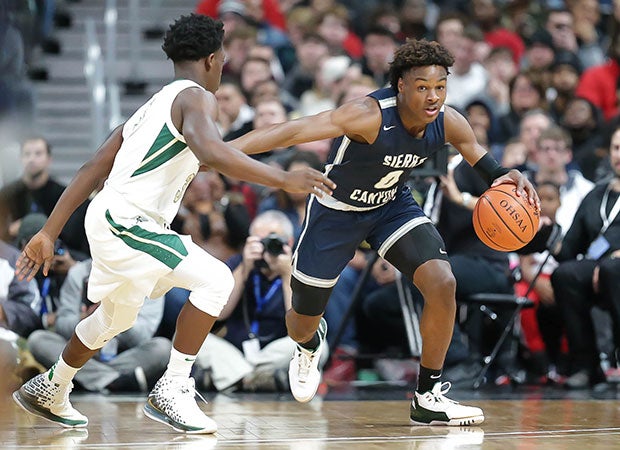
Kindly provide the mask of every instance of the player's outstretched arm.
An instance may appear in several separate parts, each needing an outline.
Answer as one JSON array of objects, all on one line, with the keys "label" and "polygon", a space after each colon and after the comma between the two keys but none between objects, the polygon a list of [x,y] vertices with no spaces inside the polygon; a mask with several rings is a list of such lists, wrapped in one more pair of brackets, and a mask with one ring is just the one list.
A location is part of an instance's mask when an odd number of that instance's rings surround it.
[{"label": "player's outstretched arm", "polygon": [[54,243],[68,219],[71,215],[109,175],[116,155],[122,143],[122,125],[115,129],[90,160],[81,167],[69,185],[64,191],[42,229],[26,244],[16,264],[16,274],[20,280],[26,278],[30,281],[41,267],[43,267],[43,273],[47,275],[54,256]]},{"label": "player's outstretched arm", "polygon": [[297,144],[347,135],[351,138],[363,142],[372,142],[376,138],[381,122],[381,115],[376,100],[369,98],[360,98],[344,104],[336,109],[269,126],[254,130],[230,142],[231,145],[247,154],[256,154],[265,152],[275,148],[289,147]]},{"label": "player's outstretched arm", "polygon": [[210,93],[194,88],[183,90],[173,102],[172,111],[173,122],[183,135],[189,147],[196,155],[202,165],[208,166],[230,177],[286,190],[290,192],[309,193],[314,193],[319,196],[326,194],[330,195],[335,186],[328,178],[319,171],[309,168],[297,171],[287,172],[254,160],[222,140],[214,120],[216,109],[215,97]]},{"label": "player's outstretched arm", "polygon": [[522,173],[515,169],[509,170],[500,166],[490,154],[479,144],[469,123],[462,115],[450,107],[445,106],[444,124],[446,137],[446,141],[450,143],[462,154],[464,158],[471,166],[475,168],[482,178],[490,185],[495,186],[504,183],[512,183],[516,185],[518,195],[527,195],[529,203],[538,210],[540,209],[540,201],[535,189],[530,182]]}]

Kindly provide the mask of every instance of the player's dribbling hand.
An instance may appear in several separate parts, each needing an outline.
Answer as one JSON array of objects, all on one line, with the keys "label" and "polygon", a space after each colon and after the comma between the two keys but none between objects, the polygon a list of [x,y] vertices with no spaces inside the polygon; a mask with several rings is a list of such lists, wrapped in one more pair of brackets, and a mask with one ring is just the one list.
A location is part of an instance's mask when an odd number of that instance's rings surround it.
[{"label": "player's dribbling hand", "polygon": [[42,265],[43,267],[43,274],[47,276],[54,258],[54,240],[40,230],[25,246],[16,263],[15,273],[20,281],[24,279],[32,280]]},{"label": "player's dribbling hand", "polygon": [[312,193],[321,198],[325,195],[331,195],[333,191],[336,187],[335,183],[322,173],[314,169],[307,167],[307,168],[286,172],[286,177],[284,190],[293,193]]},{"label": "player's dribbling hand", "polygon": [[530,205],[540,212],[540,200],[535,189],[529,180],[519,171],[515,169],[512,169],[506,174],[494,180],[491,186],[492,187],[505,183],[514,183],[517,187],[517,195],[527,195]]}]

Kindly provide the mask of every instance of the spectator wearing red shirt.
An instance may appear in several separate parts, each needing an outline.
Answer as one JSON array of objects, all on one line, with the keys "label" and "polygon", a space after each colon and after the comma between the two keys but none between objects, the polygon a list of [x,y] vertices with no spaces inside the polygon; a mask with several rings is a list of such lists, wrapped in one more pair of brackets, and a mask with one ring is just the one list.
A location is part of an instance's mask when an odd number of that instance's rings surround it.
[{"label": "spectator wearing red shirt", "polygon": [[610,47],[610,59],[604,64],[587,69],[582,75],[575,93],[577,97],[582,97],[590,101],[602,110],[605,120],[608,121],[619,114],[617,90],[618,88],[618,80],[620,76],[620,65],[618,61],[620,58],[620,43],[617,35],[613,43]]},{"label": "spectator wearing red shirt", "polygon": [[522,56],[525,50],[524,42],[518,34],[504,27],[500,26],[501,15],[496,3],[492,0],[474,0],[471,4],[471,9],[476,22],[484,33],[484,41],[489,44],[492,48],[501,47],[505,47],[511,50],[515,64],[519,65]]},{"label": "spectator wearing red shirt", "polygon": [[[264,20],[271,25],[281,30],[286,30],[286,21],[279,4],[278,0],[254,0],[246,3],[252,4],[259,3],[261,4],[256,6],[262,7]],[[218,6],[227,0],[201,0],[197,6],[196,11],[197,13],[209,16],[214,18],[218,18]]]}]

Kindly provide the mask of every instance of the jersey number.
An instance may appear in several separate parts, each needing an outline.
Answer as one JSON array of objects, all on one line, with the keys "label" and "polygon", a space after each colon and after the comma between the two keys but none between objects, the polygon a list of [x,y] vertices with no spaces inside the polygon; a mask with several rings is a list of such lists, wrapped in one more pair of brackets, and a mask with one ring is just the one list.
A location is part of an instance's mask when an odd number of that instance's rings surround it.
[{"label": "jersey number", "polygon": [[374,188],[379,189],[385,189],[389,188],[399,182],[400,177],[404,171],[402,170],[397,170],[388,173],[380,180],[374,185]]}]

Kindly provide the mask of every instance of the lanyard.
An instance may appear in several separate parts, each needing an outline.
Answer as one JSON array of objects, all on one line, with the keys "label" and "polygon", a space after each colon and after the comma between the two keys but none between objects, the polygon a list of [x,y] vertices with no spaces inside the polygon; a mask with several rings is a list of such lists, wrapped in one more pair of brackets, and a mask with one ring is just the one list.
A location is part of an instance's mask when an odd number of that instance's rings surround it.
[{"label": "lanyard", "polygon": [[606,190],[601,203],[600,210],[600,215],[603,222],[603,226],[599,234],[603,235],[614,220],[620,211],[620,196],[619,196],[611,210],[608,216],[606,213],[607,205],[609,194],[611,189],[611,185],[609,185]]},{"label": "lanyard", "polygon": [[[261,291],[260,275],[256,272],[253,277],[254,289],[256,304],[255,317],[262,312],[264,306],[269,302],[276,292],[282,285],[282,281],[281,278],[278,278],[272,282],[272,283],[264,296],[262,296]],[[250,331],[254,336],[258,336],[258,332],[259,324],[256,318],[251,323]]]}]

